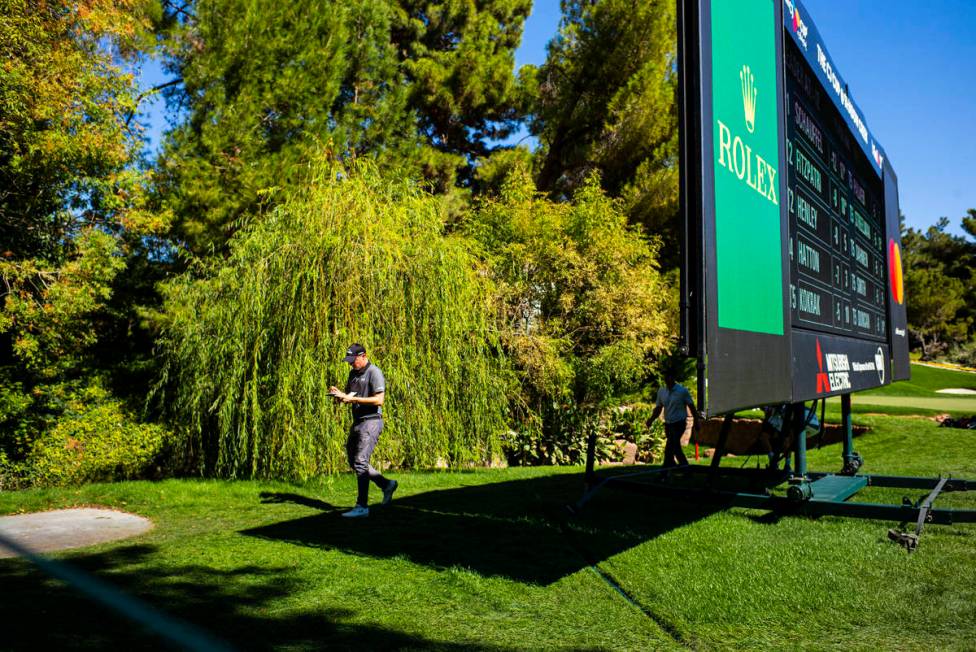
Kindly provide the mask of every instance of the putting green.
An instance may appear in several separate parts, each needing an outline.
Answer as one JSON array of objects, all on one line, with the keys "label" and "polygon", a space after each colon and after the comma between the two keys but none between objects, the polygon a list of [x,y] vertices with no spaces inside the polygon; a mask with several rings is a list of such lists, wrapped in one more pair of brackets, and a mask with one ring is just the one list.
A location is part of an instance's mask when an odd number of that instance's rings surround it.
[{"label": "putting green", "polygon": [[[961,397],[957,398],[947,397],[940,397],[934,398],[924,397],[880,396],[876,395],[866,396],[860,396],[855,393],[852,397],[852,405],[863,406],[869,405],[927,409],[934,410],[957,411],[971,411],[976,415],[976,398]],[[840,398],[832,398],[831,403],[840,403]]]}]

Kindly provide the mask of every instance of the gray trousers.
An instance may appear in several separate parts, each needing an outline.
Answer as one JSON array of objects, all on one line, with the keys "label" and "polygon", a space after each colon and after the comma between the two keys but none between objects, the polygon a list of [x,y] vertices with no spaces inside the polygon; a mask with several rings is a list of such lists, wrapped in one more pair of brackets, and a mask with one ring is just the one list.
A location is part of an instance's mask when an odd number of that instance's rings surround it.
[{"label": "gray trousers", "polygon": [[369,461],[383,428],[383,418],[372,418],[354,423],[350,429],[346,447],[347,451],[347,458],[350,466],[357,476],[358,489],[357,506],[368,507],[368,493],[370,480],[383,490],[388,486],[389,481],[370,465]]}]

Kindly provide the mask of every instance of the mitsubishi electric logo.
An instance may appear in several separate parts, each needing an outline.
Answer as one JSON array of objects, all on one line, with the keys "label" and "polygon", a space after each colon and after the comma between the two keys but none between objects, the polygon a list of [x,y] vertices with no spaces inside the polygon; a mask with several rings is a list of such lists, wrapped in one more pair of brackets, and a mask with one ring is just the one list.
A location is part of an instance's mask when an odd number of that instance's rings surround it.
[{"label": "mitsubishi electric logo", "polygon": [[739,74],[742,91],[743,103],[746,127],[750,134],[755,132],[755,121],[757,90],[755,87],[755,79],[748,64],[743,66]]},{"label": "mitsubishi electric logo", "polygon": [[819,393],[831,392],[830,381],[828,375],[824,370],[824,364],[822,351],[819,339],[816,339],[816,352],[818,368],[818,372],[816,376],[816,381],[817,387],[815,392]]},{"label": "mitsubishi electric logo", "polygon": [[[817,393],[822,393],[843,390],[852,388],[851,371],[862,371],[858,363],[854,363],[853,368],[847,354],[841,353],[823,353],[819,338],[816,341],[816,352],[818,365],[817,382]],[[872,363],[869,368],[875,369]]]},{"label": "mitsubishi electric logo", "polygon": [[[859,387],[873,386],[873,381],[865,378],[862,374],[868,373],[877,375],[879,384],[883,385],[885,381],[886,362],[884,349],[879,346],[874,354],[873,359],[851,360],[847,353],[831,353],[824,350],[821,345],[821,340],[816,338],[816,354],[818,369],[816,376],[816,392],[820,394],[852,389],[855,377]],[[856,356],[869,355],[865,352],[852,354]]]}]

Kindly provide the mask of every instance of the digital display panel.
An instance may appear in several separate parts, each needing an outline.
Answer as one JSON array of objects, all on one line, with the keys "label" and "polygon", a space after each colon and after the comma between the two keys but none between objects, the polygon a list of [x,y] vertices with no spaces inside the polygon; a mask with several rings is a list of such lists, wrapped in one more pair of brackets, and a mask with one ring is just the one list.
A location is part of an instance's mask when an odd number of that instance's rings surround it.
[{"label": "digital display panel", "polygon": [[782,222],[780,145],[783,137],[782,116],[778,95],[780,90],[777,61],[776,2],[769,0],[752,0],[745,2],[712,4],[711,31],[725,35],[712,44],[712,124],[715,224],[717,322],[720,328],[744,332],[783,335],[788,326],[784,308],[782,238]]},{"label": "digital display panel", "polygon": [[796,328],[885,342],[888,337],[886,293],[887,275],[884,229],[883,181],[856,142],[848,126],[792,39],[786,39],[785,47],[787,130],[789,242],[791,324]]},{"label": "digital display panel", "polygon": [[679,0],[679,107],[683,231],[681,281],[682,342],[688,355],[699,358],[699,406],[710,416],[761,405],[804,401],[864,390],[909,377],[907,322],[901,263],[897,180],[892,165],[872,132],[812,20],[799,0]]}]

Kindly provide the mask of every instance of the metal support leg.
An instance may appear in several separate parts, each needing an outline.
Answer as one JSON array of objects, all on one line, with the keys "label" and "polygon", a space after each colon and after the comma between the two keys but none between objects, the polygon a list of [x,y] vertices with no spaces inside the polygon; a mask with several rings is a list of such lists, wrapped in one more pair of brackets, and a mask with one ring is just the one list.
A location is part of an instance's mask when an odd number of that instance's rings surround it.
[{"label": "metal support leg", "polygon": [[945,477],[940,479],[938,484],[922,503],[916,525],[916,535],[920,535],[925,525],[928,521],[929,513],[933,506],[935,500],[943,490],[949,478]]},{"label": "metal support leg", "polygon": [[796,501],[808,501],[813,495],[813,490],[807,474],[807,460],[806,411],[803,403],[792,404],[788,413],[789,423],[784,423],[784,429],[788,428],[794,434],[795,460],[794,476],[790,479],[790,485],[787,494],[790,499]]},{"label": "metal support leg", "polygon": [[846,465],[853,451],[853,435],[851,413],[851,398],[850,394],[845,394],[841,396],[842,414],[842,420],[845,433],[843,444],[843,460]]},{"label": "metal support leg", "polygon": [[586,458],[585,477],[584,481],[588,488],[593,487],[596,481],[594,466],[595,468],[595,457],[596,435],[595,433],[588,435],[587,441]]},{"label": "metal support leg", "polygon": [[[946,486],[949,481],[949,477],[940,477],[938,483],[932,491],[924,500],[918,510],[915,533],[902,532],[896,529],[889,529],[888,534],[889,539],[895,541],[904,547],[910,552],[914,551],[918,547],[919,538],[926,523],[930,522],[932,518],[933,503]],[[951,523],[951,514],[949,519]]]},{"label": "metal support leg", "polygon": [[720,466],[721,460],[725,453],[725,449],[730,431],[734,414],[730,413],[725,416],[720,430],[718,442],[717,442],[710,465],[709,477],[707,482],[708,488],[712,487]]},{"label": "metal support leg", "polygon": [[847,475],[855,475],[863,463],[863,459],[853,450],[853,432],[851,412],[851,394],[845,394],[841,396],[842,412],[842,419],[844,430],[843,453],[843,468],[840,474]]},{"label": "metal support leg", "polygon": [[806,411],[803,403],[792,405],[793,417],[790,422],[795,436],[796,448],[795,475],[806,478],[807,474],[807,456],[806,415]]}]

